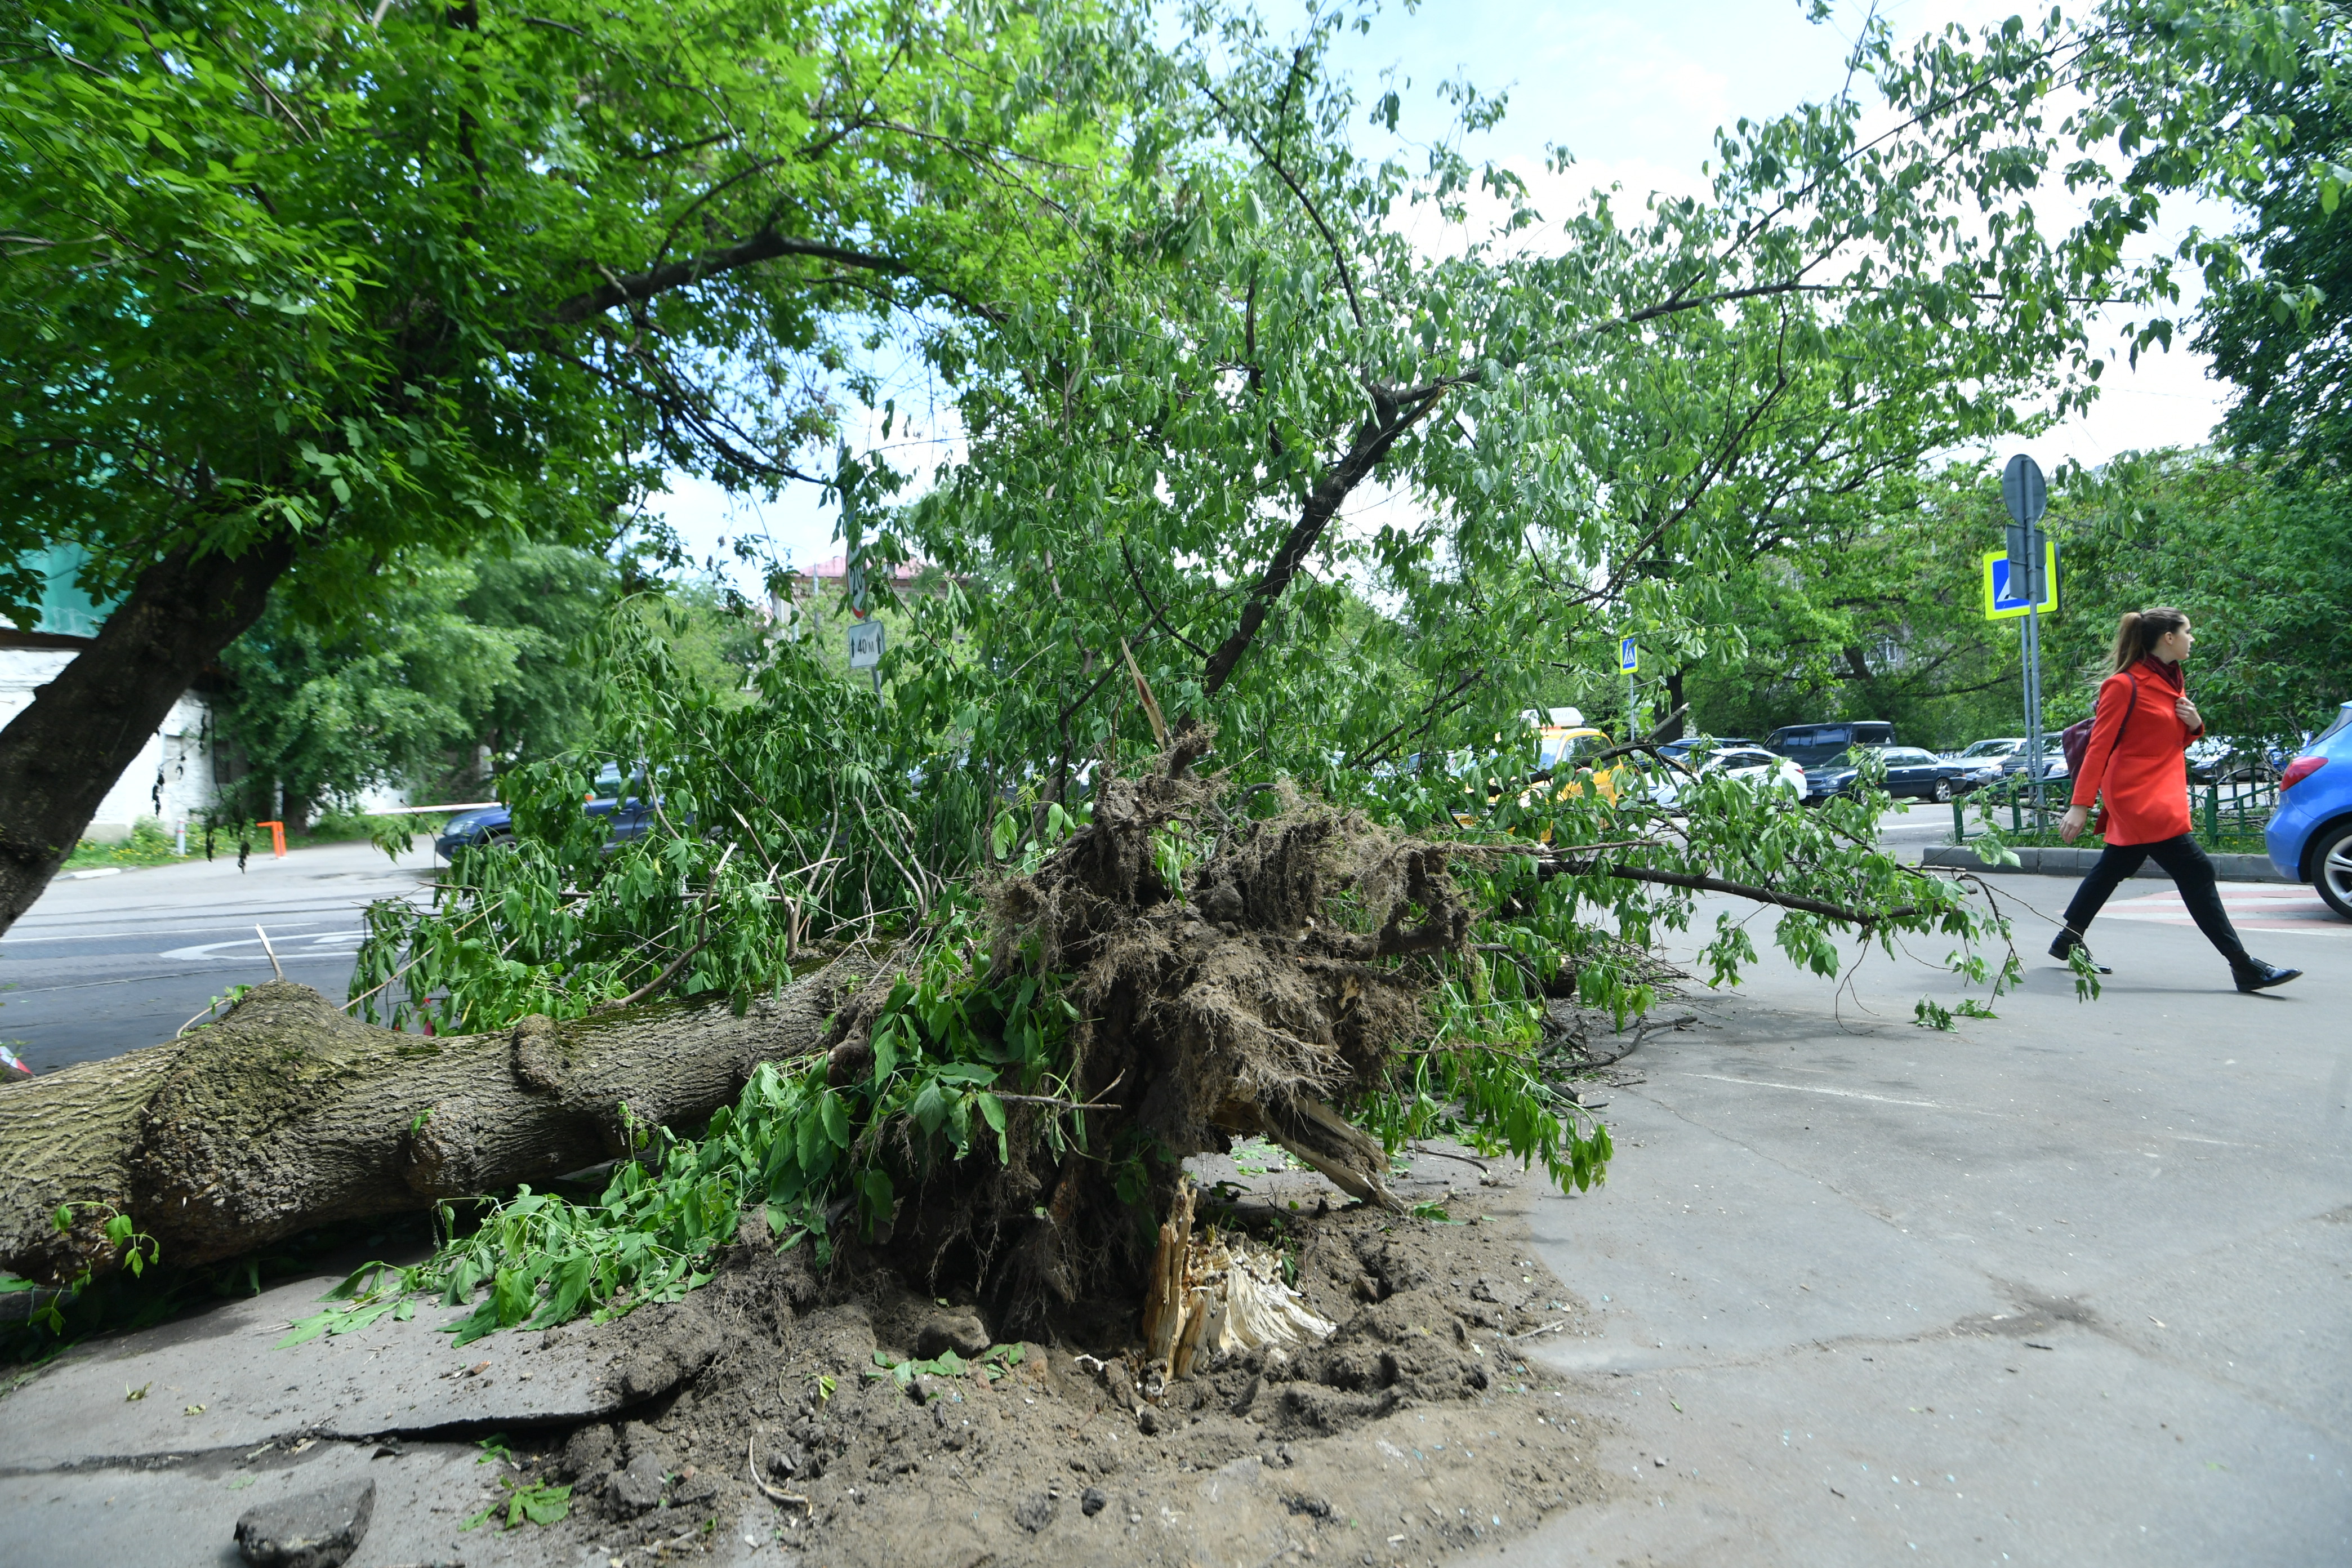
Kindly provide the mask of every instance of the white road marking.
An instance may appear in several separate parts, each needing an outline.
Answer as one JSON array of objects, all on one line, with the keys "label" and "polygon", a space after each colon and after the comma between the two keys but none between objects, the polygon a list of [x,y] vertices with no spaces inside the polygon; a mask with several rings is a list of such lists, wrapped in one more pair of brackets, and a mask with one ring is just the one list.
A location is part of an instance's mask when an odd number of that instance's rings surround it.
[{"label": "white road marking", "polygon": [[[2352,923],[2336,915],[2311,888],[2280,886],[2258,889],[2233,888],[2221,893],[2222,905],[2233,924],[2246,930],[2317,934],[2333,931],[2352,933]],[[2189,927],[2195,924],[2178,891],[2166,891],[2141,895],[2110,903],[2101,913],[2105,917]]]},{"label": "white road marking", "polygon": [[[223,950],[260,949],[263,945],[257,937],[178,948],[160,954],[161,959],[181,962],[192,962],[237,956]],[[346,948],[354,946],[363,939],[363,931],[342,931],[313,934],[291,939],[279,938],[289,945],[296,942],[307,942],[313,949],[326,947]]]},{"label": "white road marking", "polygon": [[1952,1110],[1979,1114],[2000,1114],[1996,1112],[1975,1110],[1971,1108],[1957,1108],[1936,1102],[1900,1099],[1828,1086],[1799,1085],[1700,1072],[1685,1072],[1679,1076],[1706,1079],[1748,1087],[1761,1087],[1862,1100],[1908,1107]]},{"label": "white road marking", "polygon": [[[19,936],[13,930],[4,938],[0,938],[0,948],[35,942],[87,942],[152,938],[158,931],[150,930],[143,931],[104,931],[68,935]],[[195,934],[225,929],[244,930],[251,928],[243,924],[230,925],[210,925],[173,929],[165,928],[161,934]]]}]

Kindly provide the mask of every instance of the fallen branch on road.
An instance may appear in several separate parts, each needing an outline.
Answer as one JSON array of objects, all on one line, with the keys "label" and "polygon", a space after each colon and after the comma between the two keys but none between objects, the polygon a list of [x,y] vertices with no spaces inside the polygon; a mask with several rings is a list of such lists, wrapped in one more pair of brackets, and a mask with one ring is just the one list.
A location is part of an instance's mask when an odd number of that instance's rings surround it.
[{"label": "fallen branch on road", "polygon": [[1554,857],[1539,861],[1539,875],[1547,879],[1560,875],[1597,875],[1741,897],[1864,927],[1908,918],[1921,912],[1916,906],[1906,905],[1874,914],[1815,899],[1717,878],[1599,861],[1578,861]]}]

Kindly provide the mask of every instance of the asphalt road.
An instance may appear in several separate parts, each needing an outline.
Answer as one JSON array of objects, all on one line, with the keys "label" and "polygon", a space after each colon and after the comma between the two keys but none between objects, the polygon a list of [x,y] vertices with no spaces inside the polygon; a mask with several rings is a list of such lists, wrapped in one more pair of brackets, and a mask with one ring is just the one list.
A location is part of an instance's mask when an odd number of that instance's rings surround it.
[{"label": "asphalt road", "polygon": [[339,1001],[345,999],[365,905],[378,899],[423,896],[435,861],[422,844],[396,866],[367,843],[296,850],[281,860],[261,853],[240,873],[232,856],[83,879],[59,879],[0,941],[0,1034],[38,1073],[163,1042],[233,984],[254,984],[272,975],[257,926],[266,930],[286,974]]},{"label": "asphalt road", "polygon": [[[1948,1035],[1914,1026],[1916,1000],[1958,1001],[1959,985],[1927,962],[1875,954],[1839,990],[1770,956],[1738,990],[1670,1000],[1664,1016],[1697,1015],[1688,1028],[1649,1036],[1620,1069],[1635,1079],[1603,1095],[1619,1153],[1605,1187],[1538,1200],[1532,1219],[1545,1262],[1603,1311],[1600,1331],[1529,1354],[1604,1424],[1601,1459],[1633,1496],[1557,1516],[1533,1539],[1469,1561],[1484,1563],[1799,1564],[1969,1563],[2305,1565],[2352,1561],[2352,930],[2305,888],[2232,883],[2224,893],[2253,952],[2307,973],[2281,992],[2244,997],[2168,889],[2118,898],[2089,934],[2114,973],[2097,1002],[2078,1002],[2068,973],[2041,955],[2055,923],[2028,911],[2020,920],[2027,984]],[[2000,885],[2042,910],[2063,906],[2072,881],[2017,876]]]}]

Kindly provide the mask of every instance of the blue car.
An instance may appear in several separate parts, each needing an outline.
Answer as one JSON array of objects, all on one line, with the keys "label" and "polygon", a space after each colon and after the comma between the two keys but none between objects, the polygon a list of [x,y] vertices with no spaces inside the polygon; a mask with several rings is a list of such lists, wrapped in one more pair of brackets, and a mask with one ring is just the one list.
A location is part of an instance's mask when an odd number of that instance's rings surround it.
[{"label": "blue car", "polygon": [[[652,805],[635,796],[622,797],[623,780],[617,764],[607,764],[597,775],[582,805],[584,815],[611,818],[613,843],[643,836],[653,818]],[[461,813],[450,819],[435,843],[442,858],[451,858],[457,849],[509,843],[513,837],[511,816],[508,806],[500,805]]]},{"label": "blue car", "polygon": [[2266,844],[2272,863],[2282,874],[2314,884],[2324,900],[2340,915],[2352,920],[2352,702],[2346,702],[2331,725],[2287,764],[2281,777],[2280,804],[2266,827]]}]

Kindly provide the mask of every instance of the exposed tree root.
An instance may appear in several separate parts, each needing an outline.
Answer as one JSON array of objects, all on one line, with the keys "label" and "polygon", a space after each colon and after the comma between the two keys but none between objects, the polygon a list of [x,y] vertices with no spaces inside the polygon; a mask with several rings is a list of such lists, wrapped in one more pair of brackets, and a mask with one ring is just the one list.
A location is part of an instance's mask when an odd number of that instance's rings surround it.
[{"label": "exposed tree root", "polygon": [[[938,1217],[944,1194],[929,1193],[918,1228],[936,1267],[950,1241],[972,1246],[996,1305],[1017,1321],[1097,1292],[1132,1301],[1146,1279],[1152,1236],[1137,1213],[1165,1214],[1182,1157],[1228,1148],[1233,1133],[1270,1136],[1355,1197],[1393,1210],[1383,1148],[1332,1108],[1382,1079],[1391,1052],[1423,1028],[1423,975],[1381,961],[1461,947],[1472,918],[1447,874],[1445,847],[1394,835],[1361,817],[1285,795],[1273,817],[1233,820],[1221,807],[1222,783],[1190,772],[1210,738],[1196,727],[1181,733],[1152,772],[1103,782],[1092,823],[1051,855],[1036,872],[994,888],[995,963],[1009,965],[1024,951],[1074,979],[1066,994],[1076,1009],[1068,1089],[1074,1100],[1118,1108],[1089,1121],[1090,1147],[1042,1170],[1035,1146],[1004,1173],[957,1172],[951,1224]],[[1178,874],[1171,829],[1217,846],[1206,860]]]}]

